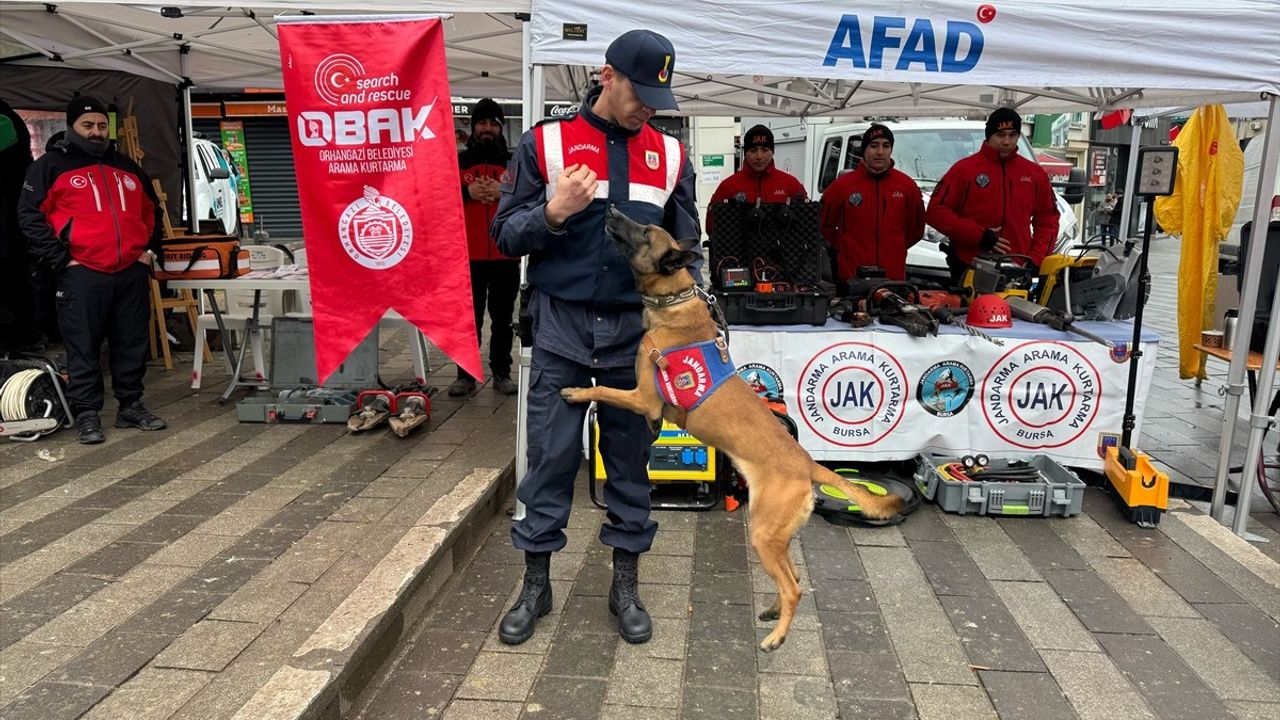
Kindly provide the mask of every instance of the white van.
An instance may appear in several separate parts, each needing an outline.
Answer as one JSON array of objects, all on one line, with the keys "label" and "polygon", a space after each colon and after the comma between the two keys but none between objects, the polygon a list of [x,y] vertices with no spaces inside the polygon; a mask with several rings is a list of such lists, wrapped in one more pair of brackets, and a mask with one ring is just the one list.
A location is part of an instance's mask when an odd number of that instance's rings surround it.
[{"label": "white van", "polygon": [[[1245,147],[1244,152],[1243,190],[1241,200],[1233,224],[1221,246],[1220,253],[1234,259],[1238,256],[1243,225],[1253,221],[1255,201],[1260,176],[1263,147],[1265,138],[1260,135],[1251,139]],[[1280,172],[1276,172],[1275,185],[1271,193],[1271,221],[1280,221]]]},{"label": "white van", "polygon": [[237,168],[222,148],[209,140],[197,137],[193,141],[193,149],[195,156],[195,176],[196,212],[202,226],[208,221],[216,221],[220,228],[214,228],[213,232],[221,232],[228,235],[237,235],[239,230],[238,179]]},{"label": "white van", "polygon": [[[943,175],[955,162],[976,152],[985,141],[985,123],[980,121],[937,119],[886,122],[895,135],[893,157],[896,168],[914,179],[920,187],[927,205],[932,192]],[[838,176],[855,168],[860,159],[857,154],[862,133],[871,122],[841,124],[814,124],[809,127],[809,151],[803,180],[812,197],[817,198]],[[945,279],[950,277],[939,242],[946,238],[931,227],[926,227],[924,239],[909,250],[907,260],[909,274]],[[1054,192],[1060,217],[1058,238],[1054,247],[1063,248],[1075,242],[1078,234],[1078,224],[1074,211],[1059,192]],[[1037,157],[1025,135],[1019,145],[1019,153],[1035,162]]]}]

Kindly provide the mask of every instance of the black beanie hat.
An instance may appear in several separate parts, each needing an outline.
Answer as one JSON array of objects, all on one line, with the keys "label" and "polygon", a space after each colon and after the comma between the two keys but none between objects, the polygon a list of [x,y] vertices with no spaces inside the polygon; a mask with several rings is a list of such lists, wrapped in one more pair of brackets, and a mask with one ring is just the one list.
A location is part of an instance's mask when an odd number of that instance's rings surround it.
[{"label": "black beanie hat", "polygon": [[80,95],[71,99],[66,108],[66,123],[68,127],[72,127],[78,118],[84,114],[91,113],[99,113],[107,116],[108,110],[107,105],[102,101],[94,97],[86,95]]},{"label": "black beanie hat", "polygon": [[473,106],[471,114],[471,122],[473,126],[481,120],[494,120],[500,125],[504,125],[505,121],[505,117],[500,105],[490,98],[482,98]]},{"label": "black beanie hat", "polygon": [[862,134],[860,144],[860,150],[865,154],[866,147],[874,140],[883,138],[888,142],[890,146],[894,146],[894,136],[891,130],[885,125],[876,123],[869,126]]},{"label": "black beanie hat", "polygon": [[985,132],[987,140],[993,135],[1000,131],[1009,129],[1017,131],[1021,131],[1022,120],[1019,114],[1011,108],[1005,107],[1001,107],[991,113],[986,121]]},{"label": "black beanie hat", "polygon": [[743,139],[742,145],[744,152],[755,147],[764,147],[771,150],[774,149],[774,136],[771,130],[767,127],[763,125],[756,125],[748,130]]}]

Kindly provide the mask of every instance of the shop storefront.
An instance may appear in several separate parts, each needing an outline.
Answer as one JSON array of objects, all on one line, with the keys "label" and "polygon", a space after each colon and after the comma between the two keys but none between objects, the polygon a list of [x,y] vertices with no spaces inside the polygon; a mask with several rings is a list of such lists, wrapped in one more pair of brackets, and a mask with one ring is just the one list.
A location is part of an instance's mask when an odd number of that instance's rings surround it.
[{"label": "shop storefront", "polygon": [[[271,95],[269,99],[208,99],[193,104],[193,129],[196,134],[218,144],[230,152],[248,181],[241,181],[242,199],[241,215],[247,233],[251,236],[265,231],[273,242],[299,240],[303,237],[291,141],[283,96]],[[459,149],[463,148],[470,133],[470,115],[475,99],[455,99],[452,104],[456,139]],[[506,135],[508,144],[514,147],[524,130],[519,102],[499,102],[506,116]],[[659,117],[652,121],[656,127],[687,142],[684,119]],[[544,116],[550,118],[564,117],[577,111],[576,104],[550,103],[545,106]],[[247,196],[251,200],[250,213],[245,211],[242,200]]]}]

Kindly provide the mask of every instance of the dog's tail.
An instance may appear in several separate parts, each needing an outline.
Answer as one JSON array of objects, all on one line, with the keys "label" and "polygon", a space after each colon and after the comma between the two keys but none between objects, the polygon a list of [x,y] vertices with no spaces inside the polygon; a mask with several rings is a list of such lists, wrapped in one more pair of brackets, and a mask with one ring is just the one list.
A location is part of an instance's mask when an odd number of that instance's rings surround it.
[{"label": "dog's tail", "polygon": [[854,503],[858,505],[865,516],[876,520],[888,519],[901,511],[905,504],[902,498],[894,494],[878,495],[826,468],[813,462],[810,479],[815,484],[825,484],[835,487]]}]

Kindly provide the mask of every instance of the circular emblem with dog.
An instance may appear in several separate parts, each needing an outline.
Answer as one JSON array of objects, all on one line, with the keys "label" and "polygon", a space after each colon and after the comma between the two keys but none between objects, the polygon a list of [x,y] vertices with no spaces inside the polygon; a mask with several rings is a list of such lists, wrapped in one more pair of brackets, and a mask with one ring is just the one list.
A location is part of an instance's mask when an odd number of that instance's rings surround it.
[{"label": "circular emblem with dog", "polygon": [[863,200],[862,193],[855,192],[850,195],[849,200],[850,204],[855,207],[860,206]]},{"label": "circular emblem with dog", "polygon": [[964,364],[953,361],[943,361],[928,368],[921,377],[917,386],[917,399],[927,412],[938,417],[952,417],[966,407],[974,392],[975,386],[974,377],[970,369]]},{"label": "circular emblem with dog", "polygon": [[1096,419],[1103,380],[1096,366],[1070,344],[1053,341],[1032,341],[1014,347],[996,362],[983,380],[981,395],[984,416],[990,428],[1003,439],[1015,446],[1031,450],[1064,446],[1078,439]]},{"label": "circular emblem with dog", "polygon": [[365,185],[363,196],[347,206],[338,221],[339,237],[343,248],[354,261],[367,268],[378,270],[392,268],[407,256],[413,240],[413,230],[410,218],[404,208],[392,198],[381,194],[374,188]]},{"label": "circular emblem with dog", "polygon": [[846,447],[860,447],[876,443],[895,429],[902,419],[909,395],[906,373],[897,359],[882,348],[863,342],[842,342],[824,348],[810,359],[800,376],[797,388],[797,404],[809,429],[830,443]]},{"label": "circular emblem with dog", "polygon": [[975,179],[975,183],[981,188],[986,188],[990,183],[990,179],[988,175],[984,173],[980,173]]},{"label": "circular emblem with dog", "polygon": [[132,177],[125,176],[123,179],[123,183],[127,190],[134,191],[137,187],[136,183]]},{"label": "circular emblem with dog", "polygon": [[738,368],[737,373],[758,396],[767,399],[783,399],[782,381],[778,373],[770,367],[759,363],[748,363]]}]

